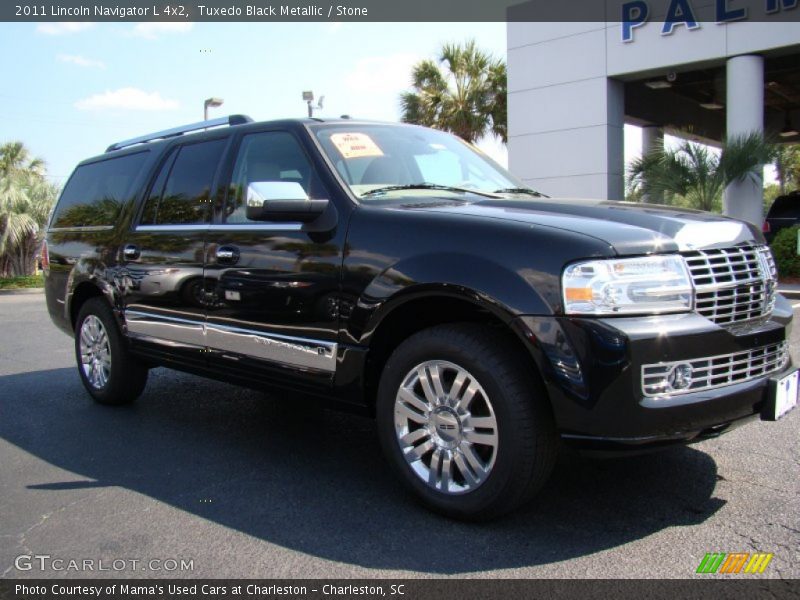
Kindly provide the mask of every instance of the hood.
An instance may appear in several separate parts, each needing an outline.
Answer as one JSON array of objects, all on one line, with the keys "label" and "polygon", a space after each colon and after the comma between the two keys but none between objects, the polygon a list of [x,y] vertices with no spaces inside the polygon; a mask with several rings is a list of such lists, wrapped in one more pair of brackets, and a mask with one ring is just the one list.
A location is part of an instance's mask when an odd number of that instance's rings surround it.
[{"label": "hood", "polygon": [[620,255],[670,252],[734,246],[740,244],[765,244],[761,231],[751,224],[714,214],[686,209],[619,201],[545,198],[539,199],[482,200],[474,202],[453,202],[440,198],[438,202],[423,202],[401,205],[401,209],[448,213],[520,222],[571,231],[598,239],[609,244]]}]

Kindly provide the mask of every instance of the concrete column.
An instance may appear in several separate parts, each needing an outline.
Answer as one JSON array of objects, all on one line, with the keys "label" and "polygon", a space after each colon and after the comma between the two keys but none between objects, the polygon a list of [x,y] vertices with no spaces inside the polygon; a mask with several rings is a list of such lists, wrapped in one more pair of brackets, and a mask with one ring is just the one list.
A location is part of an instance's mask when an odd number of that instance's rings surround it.
[{"label": "concrete column", "polygon": [[[547,86],[531,90],[509,91],[508,102],[509,136],[508,146],[510,170],[529,186],[553,197],[623,200],[624,196],[624,86],[622,82],[603,76],[587,80]],[[529,68],[529,63],[520,66],[512,58],[509,73]]]},{"label": "concrete column", "polygon": [[663,151],[664,139],[664,133],[663,128],[656,126],[647,126],[642,128],[642,154],[645,155],[655,148]]},{"label": "concrete column", "polygon": [[625,192],[624,133],[624,86],[623,82],[610,78],[606,80],[607,90],[606,98],[607,103],[606,112],[607,116],[606,131],[607,141],[606,166],[606,198],[612,200],[624,200]]},{"label": "concrete column", "polygon": [[[664,146],[664,132],[663,128],[656,126],[647,126],[642,128],[642,155],[645,156],[655,150],[663,150]],[[642,202],[663,203],[663,193],[659,191],[654,191],[649,193],[645,193],[642,197]]]},{"label": "concrete column", "polygon": [[[728,138],[753,132],[763,132],[764,98],[764,62],[761,56],[749,55],[730,58],[727,62],[727,119],[726,134]],[[760,226],[763,221],[763,185],[760,176],[754,179],[748,178],[743,181],[735,182],[728,186],[724,194],[724,214],[750,222]]]},{"label": "concrete column", "polygon": [[607,32],[595,23],[587,22],[568,26],[571,33],[567,37],[550,23],[508,23],[508,145],[510,170],[529,186],[553,197],[619,199],[624,198],[624,83],[607,77]]}]

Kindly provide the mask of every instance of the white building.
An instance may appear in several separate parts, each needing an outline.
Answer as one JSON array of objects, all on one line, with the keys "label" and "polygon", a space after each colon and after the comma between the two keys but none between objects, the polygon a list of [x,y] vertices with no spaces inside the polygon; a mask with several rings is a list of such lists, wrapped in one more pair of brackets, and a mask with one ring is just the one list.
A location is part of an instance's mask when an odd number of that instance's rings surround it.
[{"label": "white building", "polygon": [[[745,0],[707,2],[696,10],[688,0],[635,0],[616,4],[628,17],[628,22],[510,22],[508,26],[508,67],[509,167],[529,185],[552,196],[622,199],[624,195],[624,123],[644,126],[643,145],[644,149],[663,135],[663,131],[713,143],[732,135],[765,130],[784,142],[800,142],[800,68],[800,10],[797,0],[759,0],[739,13]],[[730,186],[725,197],[726,212],[757,223],[761,223],[761,186],[749,181]]]}]

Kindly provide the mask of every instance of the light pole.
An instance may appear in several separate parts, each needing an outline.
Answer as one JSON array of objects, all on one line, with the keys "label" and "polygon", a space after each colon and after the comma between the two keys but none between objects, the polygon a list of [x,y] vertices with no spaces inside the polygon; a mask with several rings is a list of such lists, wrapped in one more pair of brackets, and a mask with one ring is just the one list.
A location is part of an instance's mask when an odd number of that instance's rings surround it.
[{"label": "light pole", "polygon": [[204,100],[204,121],[208,121],[208,111],[209,107],[218,107],[222,105],[224,101],[222,98],[212,97]]}]

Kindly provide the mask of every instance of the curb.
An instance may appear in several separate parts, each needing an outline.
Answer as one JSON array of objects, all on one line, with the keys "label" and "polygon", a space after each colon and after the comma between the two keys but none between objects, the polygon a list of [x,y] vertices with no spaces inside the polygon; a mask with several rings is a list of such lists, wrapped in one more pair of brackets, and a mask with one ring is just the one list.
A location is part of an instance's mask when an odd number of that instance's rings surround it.
[{"label": "curb", "polygon": [[8,289],[0,290],[0,296],[7,295],[23,295],[44,294],[44,288],[21,288],[19,289]]}]

